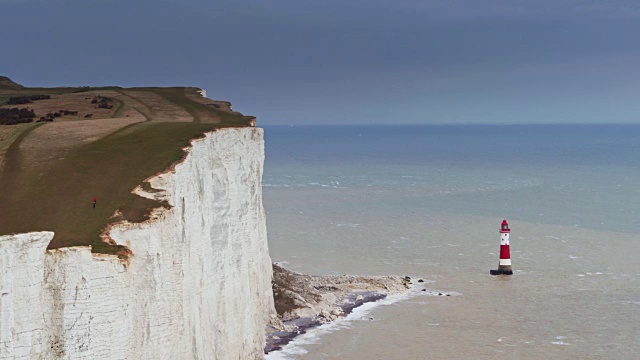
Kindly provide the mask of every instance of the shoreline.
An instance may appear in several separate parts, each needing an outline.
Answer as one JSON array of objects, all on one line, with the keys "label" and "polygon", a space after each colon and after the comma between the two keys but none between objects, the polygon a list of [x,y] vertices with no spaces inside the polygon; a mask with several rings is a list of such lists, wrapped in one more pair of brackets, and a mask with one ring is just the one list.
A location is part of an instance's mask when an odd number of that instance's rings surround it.
[{"label": "shoreline", "polygon": [[[378,302],[392,295],[403,295],[409,293],[414,287],[410,277],[390,276],[363,276],[349,275],[327,276],[315,276],[302,274],[287,270],[277,264],[273,264],[273,288],[275,305],[277,316],[267,328],[264,354],[280,350],[299,336],[304,334],[311,330],[347,317],[364,304]],[[425,283],[421,278],[420,283]]]},{"label": "shoreline", "polygon": [[[310,317],[300,318],[283,322],[285,330],[278,330],[268,333],[264,353],[268,354],[274,351],[278,351],[291,342],[297,337],[306,333],[311,330],[332,322],[336,320],[324,321],[319,317]],[[387,294],[375,292],[366,292],[362,293],[358,292],[349,296],[339,307],[343,311],[339,318],[344,318],[353,312],[357,308],[365,304],[379,301],[387,298]]]}]

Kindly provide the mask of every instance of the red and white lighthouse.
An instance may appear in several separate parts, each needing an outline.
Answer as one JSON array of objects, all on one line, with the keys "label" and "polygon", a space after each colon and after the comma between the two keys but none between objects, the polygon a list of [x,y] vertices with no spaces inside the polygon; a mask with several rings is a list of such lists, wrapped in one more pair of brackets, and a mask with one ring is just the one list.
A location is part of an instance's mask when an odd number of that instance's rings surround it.
[{"label": "red and white lighthouse", "polygon": [[490,275],[512,275],[512,268],[510,256],[509,237],[510,231],[509,226],[506,220],[503,220],[501,224],[500,231],[500,253],[499,266],[497,270],[490,270]]}]

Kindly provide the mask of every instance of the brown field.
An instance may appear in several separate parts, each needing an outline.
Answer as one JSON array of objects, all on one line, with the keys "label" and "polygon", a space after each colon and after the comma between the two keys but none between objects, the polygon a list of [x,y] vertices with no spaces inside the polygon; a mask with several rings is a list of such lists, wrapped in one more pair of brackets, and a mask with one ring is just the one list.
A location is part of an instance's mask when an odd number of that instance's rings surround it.
[{"label": "brown field", "polygon": [[123,90],[121,92],[123,101],[128,105],[130,99],[145,104],[149,112],[152,121],[163,122],[193,122],[194,120],[192,116],[185,109],[185,108],[166,100],[160,95],[152,91],[134,90]]},{"label": "brown field", "polygon": [[91,92],[74,94],[56,95],[51,95],[51,99],[34,101],[33,103],[17,105],[7,105],[1,106],[6,108],[17,107],[19,108],[26,107],[35,111],[37,118],[41,117],[48,113],[54,113],[62,110],[79,111],[78,116],[65,116],[56,119],[56,121],[75,120],[83,119],[86,114],[93,114],[92,118],[109,118],[115,110],[104,109],[100,109],[95,104],[91,104],[91,99],[97,95],[108,96],[110,97],[119,94],[113,91],[102,91],[100,92]]}]

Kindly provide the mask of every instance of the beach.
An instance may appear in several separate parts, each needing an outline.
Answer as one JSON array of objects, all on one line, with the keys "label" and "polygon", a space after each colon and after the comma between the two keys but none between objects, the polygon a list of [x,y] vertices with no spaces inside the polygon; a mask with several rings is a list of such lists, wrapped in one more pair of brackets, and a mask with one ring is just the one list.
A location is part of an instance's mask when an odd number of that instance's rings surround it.
[{"label": "beach", "polygon": [[265,349],[265,354],[281,350],[297,337],[323,325],[342,320],[352,314],[354,310],[366,304],[379,302],[384,299],[395,298],[420,290],[416,284],[423,284],[425,280],[419,279],[413,280],[409,277],[389,276],[358,276],[350,275],[314,276],[297,273],[283,268],[281,264],[273,264],[273,288],[275,309],[279,319],[272,322],[268,330]]}]

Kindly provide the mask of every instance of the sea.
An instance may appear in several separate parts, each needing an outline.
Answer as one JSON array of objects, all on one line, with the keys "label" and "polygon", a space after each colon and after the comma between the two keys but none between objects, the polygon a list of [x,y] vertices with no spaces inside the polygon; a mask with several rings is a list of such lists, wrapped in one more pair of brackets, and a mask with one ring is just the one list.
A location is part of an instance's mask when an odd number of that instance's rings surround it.
[{"label": "sea", "polygon": [[[366,305],[340,321],[308,331],[280,351],[267,354],[268,359],[640,359],[640,125],[412,125],[360,126],[265,126],[266,155],[263,185],[271,259],[294,271],[322,275],[346,274],[411,276],[429,291],[415,291]],[[513,276],[490,276],[489,270],[498,268],[500,224],[502,219],[509,221]]]}]

